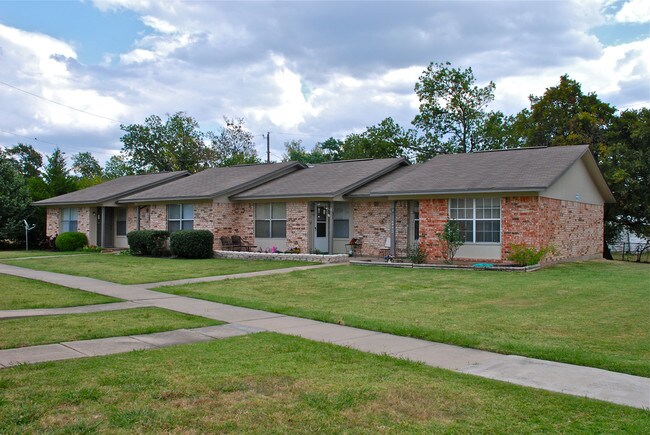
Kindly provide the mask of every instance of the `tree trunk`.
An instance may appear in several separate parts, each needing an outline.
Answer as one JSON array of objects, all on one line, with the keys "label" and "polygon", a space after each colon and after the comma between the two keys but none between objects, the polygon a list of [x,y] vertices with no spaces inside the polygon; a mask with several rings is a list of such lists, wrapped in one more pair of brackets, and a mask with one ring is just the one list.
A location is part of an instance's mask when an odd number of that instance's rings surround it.
[{"label": "tree trunk", "polygon": [[611,252],[607,243],[604,239],[603,241],[603,258],[609,260],[613,260],[613,258]]}]

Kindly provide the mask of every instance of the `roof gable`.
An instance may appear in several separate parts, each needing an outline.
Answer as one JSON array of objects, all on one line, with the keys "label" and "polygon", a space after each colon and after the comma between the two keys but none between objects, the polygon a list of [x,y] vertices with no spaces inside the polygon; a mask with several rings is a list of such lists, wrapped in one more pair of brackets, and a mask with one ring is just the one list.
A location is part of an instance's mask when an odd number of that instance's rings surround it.
[{"label": "roof gable", "polygon": [[224,195],[231,195],[281,177],[304,167],[305,166],[297,162],[244,165],[225,167],[211,168],[171,183],[121,198],[117,203],[131,203],[175,201],[209,199]]},{"label": "roof gable", "polygon": [[118,178],[93,186],[73,192],[55,197],[35,202],[34,205],[45,206],[54,205],[98,204],[108,201],[146,189],[161,185],[188,176],[190,172],[184,171],[177,171],[175,172],[164,172],[151,174],[128,176]]},{"label": "roof gable", "polygon": [[[545,190],[563,175],[571,166],[585,155],[590,153],[587,145],[541,148],[528,148],[461,154],[438,155],[427,162],[397,171],[351,193],[349,197],[373,197],[407,195],[445,194],[504,192],[537,192]],[[595,177],[594,182],[602,188],[604,182]],[[591,170],[592,178],[596,174]],[[592,163],[597,166],[591,156]]]},{"label": "roof gable", "polygon": [[294,198],[333,198],[347,193],[402,166],[409,164],[407,160],[400,158],[390,158],[388,159],[365,159],[342,161],[338,161],[316,164],[273,181],[243,192],[232,198],[237,200],[279,199]]}]

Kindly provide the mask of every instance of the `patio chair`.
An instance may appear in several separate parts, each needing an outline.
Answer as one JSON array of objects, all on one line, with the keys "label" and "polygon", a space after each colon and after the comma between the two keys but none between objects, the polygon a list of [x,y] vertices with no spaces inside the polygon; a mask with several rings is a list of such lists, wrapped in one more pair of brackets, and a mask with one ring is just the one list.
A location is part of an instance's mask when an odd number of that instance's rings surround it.
[{"label": "patio chair", "polygon": [[256,246],[249,243],[244,240],[239,236],[237,235],[233,235],[232,237],[231,235],[232,245],[234,250],[243,251],[247,251],[248,253],[251,249],[256,247]]},{"label": "patio chair", "polygon": [[234,248],[232,238],[229,236],[221,236],[220,239],[221,245],[221,249],[224,250],[233,250]]}]

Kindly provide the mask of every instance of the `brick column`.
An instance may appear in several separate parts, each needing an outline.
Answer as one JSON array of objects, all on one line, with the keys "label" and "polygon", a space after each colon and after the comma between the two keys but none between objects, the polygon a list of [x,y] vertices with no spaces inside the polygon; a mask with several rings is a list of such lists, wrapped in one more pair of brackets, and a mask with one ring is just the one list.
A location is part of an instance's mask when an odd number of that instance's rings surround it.
[{"label": "brick column", "polygon": [[419,201],[420,227],[420,233],[419,242],[420,246],[426,253],[428,263],[443,261],[445,258],[443,254],[445,248],[436,235],[442,232],[448,217],[448,200],[446,199],[423,199]]},{"label": "brick column", "polygon": [[286,216],[287,220],[286,225],[286,239],[287,249],[291,249],[295,247],[299,248],[301,253],[309,253],[309,202],[290,202],[286,204]]}]

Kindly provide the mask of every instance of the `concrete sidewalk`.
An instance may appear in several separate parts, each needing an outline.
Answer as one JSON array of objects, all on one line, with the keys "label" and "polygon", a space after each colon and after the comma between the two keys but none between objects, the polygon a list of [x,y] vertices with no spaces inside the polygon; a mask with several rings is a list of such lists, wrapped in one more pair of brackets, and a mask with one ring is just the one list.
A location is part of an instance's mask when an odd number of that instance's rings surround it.
[{"label": "concrete sidewalk", "polygon": [[137,308],[141,308],[145,305],[127,301],[128,302],[120,302],[99,304],[79,306],[56,308],[19,309],[15,310],[0,310],[0,319],[6,319],[41,316],[91,313],[113,311]]},{"label": "concrete sidewalk", "polygon": [[186,297],[171,295],[145,289],[140,286],[124,286],[91,279],[26,269],[0,264],[0,272],[45,281],[128,300],[136,304],[159,307],[231,323],[234,328],[251,328],[298,336],[317,341],[333,343],[377,354],[386,354],[423,363],[427,365],[531,387],[601,400],[634,407],[650,409],[650,378],[641,377],[594,368],[501,354],[388,334],[240,307]]},{"label": "concrete sidewalk", "polygon": [[21,364],[27,364],[121,353],[137,350],[153,349],[175,345],[193,343],[237,336],[258,332],[256,329],[231,325],[219,325],[192,329],[182,329],[157,333],[68,342],[11,349],[0,350],[0,369]]}]

